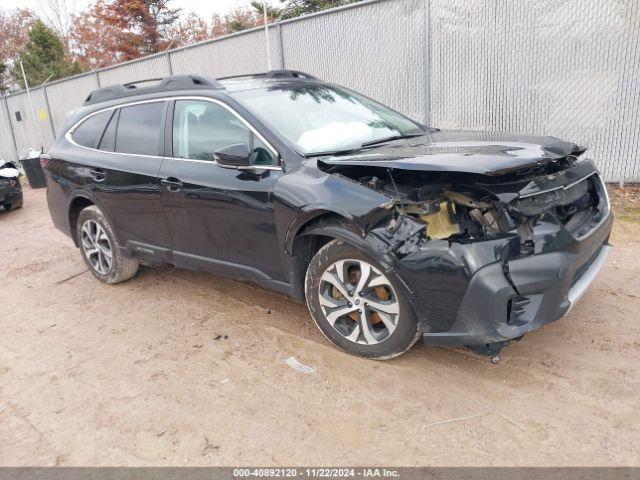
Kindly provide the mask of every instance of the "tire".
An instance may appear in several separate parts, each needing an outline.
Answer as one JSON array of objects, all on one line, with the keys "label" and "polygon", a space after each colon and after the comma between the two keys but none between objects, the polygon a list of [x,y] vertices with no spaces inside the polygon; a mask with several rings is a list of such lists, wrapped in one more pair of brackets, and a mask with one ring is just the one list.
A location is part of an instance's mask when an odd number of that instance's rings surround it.
[{"label": "tire", "polygon": [[[381,360],[394,358],[409,350],[419,337],[416,318],[408,301],[394,279],[384,273],[383,268],[356,248],[339,240],[334,240],[323,246],[312,259],[306,273],[305,290],[307,306],[316,325],[328,340],[347,353],[367,358]],[[368,273],[366,282],[361,282],[364,271]],[[362,289],[355,288],[364,285]]]},{"label": "tire", "polygon": [[10,204],[11,203],[4,203],[3,205],[6,211],[10,211],[22,208],[23,204],[23,203],[22,199],[18,201],[18,202]]},{"label": "tire", "polygon": [[81,210],[76,225],[76,234],[83,259],[93,275],[104,283],[113,284],[125,281],[133,277],[138,271],[139,262],[137,258],[124,256],[115,239],[113,228],[108,220],[97,206],[93,205]]}]

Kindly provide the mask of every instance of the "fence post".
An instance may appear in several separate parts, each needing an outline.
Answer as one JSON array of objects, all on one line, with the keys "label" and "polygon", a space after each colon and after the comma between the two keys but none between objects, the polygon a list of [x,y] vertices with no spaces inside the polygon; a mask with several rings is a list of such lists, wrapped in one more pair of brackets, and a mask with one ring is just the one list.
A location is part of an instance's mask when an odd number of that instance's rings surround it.
[{"label": "fence post", "polygon": [[95,74],[98,88],[101,88],[101,83],[99,73],[98,69],[97,71],[96,69]]},{"label": "fence post", "polygon": [[46,86],[43,86],[43,90],[46,108],[50,126],[52,130],[54,141],[57,136],[55,127],[52,116],[51,109],[48,97],[47,90]]},{"label": "fence post", "polygon": [[12,122],[11,119],[11,112],[10,112],[7,98],[5,95],[4,100],[4,101],[7,113],[7,119],[9,123],[9,128],[11,133],[12,143],[14,148],[15,154],[15,160],[18,161],[19,159],[19,153],[16,140]]},{"label": "fence post", "polygon": [[424,109],[425,124],[430,126],[431,120],[431,86],[432,64],[431,47],[432,49],[431,34],[431,0],[423,0],[423,19],[422,17],[423,33],[422,37],[423,39],[422,45],[423,51],[423,67],[424,103],[423,107]]},{"label": "fence post", "polygon": [[171,55],[169,51],[167,51],[166,54],[167,63],[168,67],[169,75],[172,76],[173,74],[173,68],[171,60]]},{"label": "fence post", "polygon": [[282,27],[280,22],[279,22],[275,25],[277,25],[277,29],[278,35],[277,34],[280,53],[280,57],[281,69],[285,69],[285,59],[284,48],[282,32]]}]

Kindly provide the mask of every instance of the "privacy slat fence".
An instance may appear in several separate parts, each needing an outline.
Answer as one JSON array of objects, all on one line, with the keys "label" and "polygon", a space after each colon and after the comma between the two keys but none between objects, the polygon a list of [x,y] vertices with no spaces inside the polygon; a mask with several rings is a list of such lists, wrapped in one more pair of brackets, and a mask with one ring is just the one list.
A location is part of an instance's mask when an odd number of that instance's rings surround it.
[{"label": "privacy slat fence", "polygon": [[[588,146],[608,182],[640,182],[640,1],[628,0],[372,0],[271,25],[269,43],[273,67],[301,70],[362,92],[414,118],[440,128],[515,131],[558,136]],[[264,29],[255,29],[58,81],[32,90],[35,119],[24,91],[0,99],[0,156],[8,160],[25,156],[29,147],[49,146],[63,128],[66,112],[79,106],[90,91],[100,86],[188,72],[215,77],[266,71],[267,63]]]}]

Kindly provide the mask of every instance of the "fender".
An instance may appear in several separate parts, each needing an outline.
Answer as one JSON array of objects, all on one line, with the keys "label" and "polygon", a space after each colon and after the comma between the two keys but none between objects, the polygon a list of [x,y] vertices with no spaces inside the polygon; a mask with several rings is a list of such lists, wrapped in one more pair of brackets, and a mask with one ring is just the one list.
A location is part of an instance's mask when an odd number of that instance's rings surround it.
[{"label": "fender", "polygon": [[295,241],[298,236],[308,234],[310,234],[304,231],[312,224],[323,217],[330,217],[336,222],[352,220],[352,217],[346,212],[334,211],[330,209],[317,208],[306,212],[302,215],[296,216],[285,232],[284,245],[284,251],[287,256],[293,255],[293,246]]},{"label": "fender", "polygon": [[373,259],[382,267],[383,273],[388,276],[392,277],[396,284],[400,286],[407,298],[414,314],[419,320],[420,317],[414,290],[398,275],[395,267],[398,261],[388,248],[385,248],[382,243],[377,242],[369,235],[363,237],[350,225],[339,224],[335,223],[325,224],[320,223],[299,234],[303,236],[308,235],[320,235],[329,236],[349,244],[358,249]]},{"label": "fender", "polygon": [[275,191],[278,206],[276,213],[278,229],[281,233],[284,250],[290,255],[295,238],[308,222],[322,215],[333,215],[347,220],[361,230],[362,236],[385,216],[389,215],[394,205],[394,200],[359,183],[345,176],[321,172],[315,168],[315,161],[308,160],[299,171],[289,173],[278,180]]},{"label": "fender", "polygon": [[[69,231],[70,235],[73,240],[76,247],[80,246],[76,237],[75,230],[71,225],[69,216],[72,203],[78,198],[83,198],[90,201],[100,209],[102,213],[113,226],[113,221],[108,212],[97,198],[90,191],[83,189],[77,189],[70,194],[66,205],[67,216],[67,220],[69,223]],[[117,237],[118,233],[114,231],[115,239],[119,247],[122,247],[120,240]]]}]

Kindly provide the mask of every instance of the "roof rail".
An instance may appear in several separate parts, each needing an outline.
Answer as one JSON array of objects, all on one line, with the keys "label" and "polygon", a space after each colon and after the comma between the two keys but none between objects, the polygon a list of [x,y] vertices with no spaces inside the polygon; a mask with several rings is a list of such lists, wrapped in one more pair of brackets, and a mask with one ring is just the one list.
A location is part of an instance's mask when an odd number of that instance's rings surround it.
[{"label": "roof rail", "polygon": [[[139,95],[150,93],[163,92],[169,90],[181,90],[211,88],[214,89],[224,89],[224,86],[215,80],[195,75],[175,75],[162,78],[156,78],[137,81],[119,85],[113,85],[97,89],[91,92],[84,102],[84,106],[124,97]],[[143,83],[156,82],[160,81],[158,85],[140,88],[136,85]]]},{"label": "roof rail", "polygon": [[304,72],[293,70],[272,70],[264,73],[247,74],[219,77],[215,80],[225,80],[247,78],[255,78],[278,79],[294,79],[317,80],[317,78]]}]

